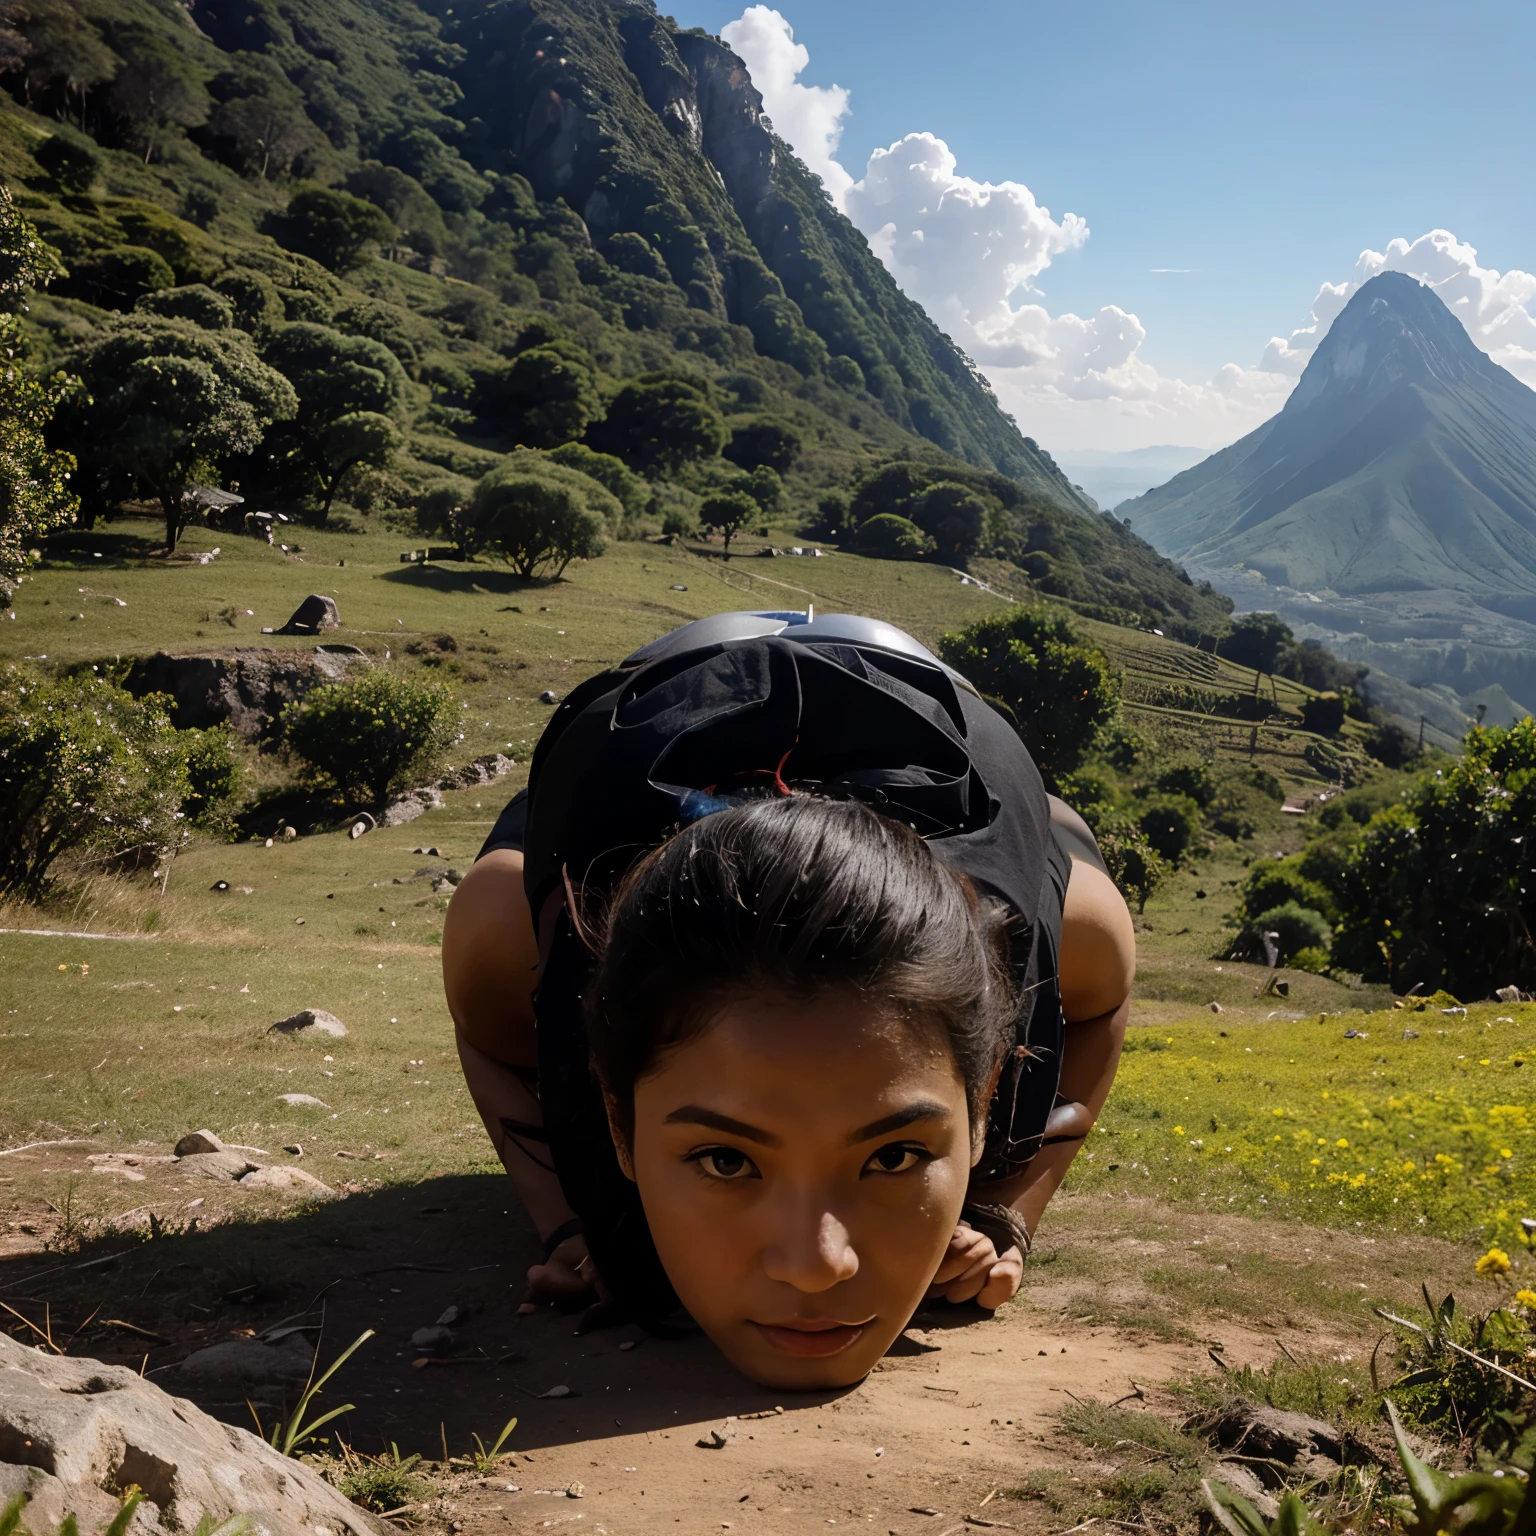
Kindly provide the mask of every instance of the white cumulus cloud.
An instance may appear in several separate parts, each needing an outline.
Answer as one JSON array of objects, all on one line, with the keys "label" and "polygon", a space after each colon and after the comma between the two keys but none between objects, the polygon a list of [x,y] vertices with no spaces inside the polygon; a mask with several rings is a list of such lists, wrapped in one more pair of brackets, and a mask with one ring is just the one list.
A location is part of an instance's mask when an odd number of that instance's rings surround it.
[{"label": "white cumulus cloud", "polygon": [[762,96],[773,127],[813,172],[820,176],[835,204],[840,207],[853,179],[836,157],[849,107],[849,92],[841,86],[813,87],[799,83],[797,76],[809,65],[809,50],[794,41],[793,28],[781,13],[763,4],[749,6],[740,18],[722,28],[721,38],[741,57]]},{"label": "white cumulus cloud", "polygon": [[1285,338],[1271,338],[1259,366],[1299,377],[1313,350],[1356,289],[1386,270],[1408,274],[1432,287],[1464,325],[1475,344],[1528,385],[1536,387],[1536,317],[1529,306],[1536,297],[1536,274],[1514,269],[1503,272],[1479,266],[1476,249],[1447,230],[1435,229],[1410,242],[1400,237],[1391,241],[1384,252],[1364,250],[1347,281],[1322,284],[1308,322]]},{"label": "white cumulus cloud", "polygon": [[721,32],[746,64],[777,132],[821,178],[835,204],[851,218],[900,285],[974,359],[1023,430],[1059,447],[1131,447],[1176,441],[1218,447],[1248,432],[1281,408],[1322,336],[1359,286],[1384,270],[1407,272],[1434,287],[1480,348],[1536,388],[1536,274],[1481,268],[1474,249],[1443,229],[1362,252],[1347,280],[1321,284],[1307,323],[1265,345],[1253,368],[1229,362],[1207,381],[1191,382],[1164,375],[1140,355],[1148,333],[1137,316],[1111,303],[1088,315],[1050,314],[1034,284],[1054,259],[1085,244],[1088,222],[1070,211],[1056,220],[1021,181],[979,182],[962,174],[946,142],[931,132],[915,132],[874,153],[857,179],[836,157],[851,108],[847,89],[801,84],[810,56],[781,12],[757,3]]}]

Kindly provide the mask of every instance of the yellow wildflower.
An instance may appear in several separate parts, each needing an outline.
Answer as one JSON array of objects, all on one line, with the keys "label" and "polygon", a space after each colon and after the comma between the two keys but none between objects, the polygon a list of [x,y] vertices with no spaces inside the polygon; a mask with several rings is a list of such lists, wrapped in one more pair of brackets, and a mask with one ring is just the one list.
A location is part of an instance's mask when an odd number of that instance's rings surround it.
[{"label": "yellow wildflower", "polygon": [[1475,1263],[1475,1271],[1479,1276],[1490,1277],[1508,1273],[1512,1266],[1507,1252],[1497,1248],[1491,1248]]},{"label": "yellow wildflower", "polygon": [[1183,1126],[1175,1126],[1173,1129],[1174,1134],[1183,1136],[1185,1134]]},{"label": "yellow wildflower", "polygon": [[1536,1312],[1536,1291],[1526,1288],[1520,1290],[1515,1293],[1514,1301],[1518,1304]]},{"label": "yellow wildflower", "polygon": [[1512,1158],[1513,1154],[1512,1149],[1506,1148],[1500,1148],[1500,1157],[1505,1159]]},{"label": "yellow wildflower", "polygon": [[1339,1138],[1334,1145],[1341,1149],[1346,1149],[1350,1146],[1348,1140],[1344,1138]]}]

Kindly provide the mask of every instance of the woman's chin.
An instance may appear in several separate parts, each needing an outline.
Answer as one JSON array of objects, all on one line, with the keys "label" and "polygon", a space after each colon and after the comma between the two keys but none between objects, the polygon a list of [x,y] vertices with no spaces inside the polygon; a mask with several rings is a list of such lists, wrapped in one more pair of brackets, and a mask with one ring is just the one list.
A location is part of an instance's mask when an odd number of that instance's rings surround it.
[{"label": "woman's chin", "polygon": [[811,1390],[848,1387],[861,1381],[890,1347],[896,1332],[881,1319],[863,1325],[824,1332],[798,1333],[794,1330],[745,1322],[733,1325],[725,1335],[713,1335],[715,1344],[738,1370],[763,1386],[789,1390]]}]

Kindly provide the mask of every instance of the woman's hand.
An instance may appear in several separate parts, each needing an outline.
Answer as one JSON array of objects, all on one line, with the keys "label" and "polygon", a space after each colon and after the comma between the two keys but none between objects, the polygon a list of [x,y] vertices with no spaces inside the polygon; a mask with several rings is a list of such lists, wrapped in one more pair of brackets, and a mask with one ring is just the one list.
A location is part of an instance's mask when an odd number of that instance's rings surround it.
[{"label": "woman's hand", "polygon": [[1010,1245],[1000,1256],[989,1237],[962,1221],[958,1225],[927,1294],[929,1299],[944,1299],[956,1304],[973,1300],[984,1309],[995,1310],[1016,1293],[1022,1278],[1024,1260],[1018,1248]]},{"label": "woman's hand", "polygon": [[518,1310],[523,1313],[535,1312],[543,1305],[551,1304],[562,1310],[577,1310],[593,1301],[609,1299],[609,1292],[588,1253],[585,1237],[577,1233],[557,1246],[546,1261],[531,1266],[527,1273],[528,1288],[527,1297]]}]

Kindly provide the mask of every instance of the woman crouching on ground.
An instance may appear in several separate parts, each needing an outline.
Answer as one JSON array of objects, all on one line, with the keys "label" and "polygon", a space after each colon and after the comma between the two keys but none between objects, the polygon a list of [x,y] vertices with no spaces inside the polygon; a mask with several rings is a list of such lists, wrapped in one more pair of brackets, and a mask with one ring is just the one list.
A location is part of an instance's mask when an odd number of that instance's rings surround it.
[{"label": "woman crouching on ground", "polygon": [[631,1316],[660,1331],[697,1324],[741,1371],[767,1385],[808,1388],[849,1384],[866,1374],[928,1298],[995,1309],[1017,1291],[1035,1225],[1107,1098],[1118,1061],[1135,958],[1131,922],[1084,823],[1045,790],[1018,736],[967,684],[902,632],[863,618],[738,614],[688,624],[570,694],[539,743],[527,790],[512,801],[452,901],[443,939],[445,985],[469,1088],[544,1246],[544,1260],[529,1271],[529,1305],[593,1306],[593,1321]]}]

